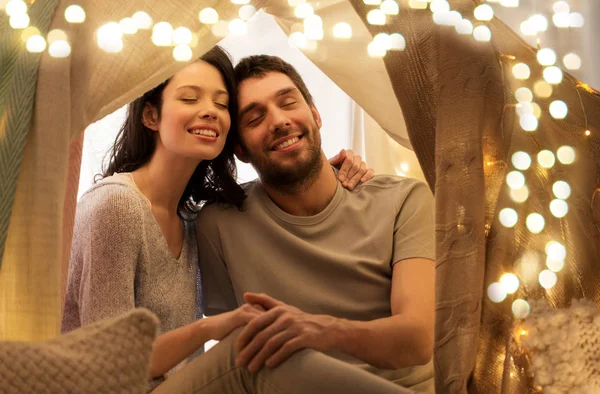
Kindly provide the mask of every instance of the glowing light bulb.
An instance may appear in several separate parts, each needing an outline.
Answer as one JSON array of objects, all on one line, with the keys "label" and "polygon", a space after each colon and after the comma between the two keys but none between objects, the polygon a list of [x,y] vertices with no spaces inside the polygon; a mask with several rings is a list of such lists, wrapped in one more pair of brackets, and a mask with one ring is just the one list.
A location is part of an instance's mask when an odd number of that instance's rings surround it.
[{"label": "glowing light bulb", "polygon": [[343,22],[339,22],[341,23],[337,23],[334,27],[333,32],[334,37],[344,39],[348,39],[352,37],[352,31],[351,26],[347,23]]},{"label": "glowing light bulb", "polygon": [[385,49],[378,45],[373,41],[368,44],[367,51],[368,49],[368,55],[371,57],[381,57],[385,56],[387,51]]},{"label": "glowing light bulb", "polygon": [[27,12],[27,6],[25,2],[21,0],[10,0],[7,4],[6,2],[5,10],[6,14],[11,17],[14,15],[21,14],[26,14]]},{"label": "glowing light bulb", "polygon": [[27,42],[29,38],[35,35],[41,35],[40,30],[33,26],[28,26],[30,27],[25,28],[21,34],[21,39],[25,42]]},{"label": "glowing light bulb", "polygon": [[300,19],[303,19],[314,14],[314,10],[312,6],[310,4],[304,3],[296,6],[295,11],[295,16]]},{"label": "glowing light bulb", "polygon": [[391,50],[395,50],[402,51],[406,48],[406,43],[405,39],[401,34],[397,33],[394,33],[390,35],[391,45]]},{"label": "glowing light bulb", "polygon": [[553,8],[554,13],[569,13],[570,11],[570,7],[567,1],[558,1],[554,3],[552,8]]},{"label": "glowing light bulb", "polygon": [[552,190],[556,198],[565,200],[569,197],[571,193],[571,189],[569,184],[567,182],[563,181],[558,181],[553,184]]},{"label": "glowing light bulb", "polygon": [[253,5],[249,4],[248,4],[241,7],[238,13],[239,16],[241,20],[247,21],[253,17],[251,16],[254,16],[257,11],[257,10]]},{"label": "glowing light bulb", "polygon": [[488,297],[489,297],[492,302],[498,303],[503,302],[507,295],[502,286],[500,283],[495,282],[491,284],[490,284],[487,290]]},{"label": "glowing light bulb", "polygon": [[472,22],[467,19],[461,19],[455,26],[455,28],[458,34],[465,35],[471,35],[473,32],[474,28]]},{"label": "glowing light bulb", "polygon": [[232,0],[230,1],[234,4],[241,5],[243,5],[247,4],[251,1],[249,0]]},{"label": "glowing light bulb", "polygon": [[540,49],[537,53],[537,58],[539,63],[544,66],[551,66],[555,64],[556,62],[556,54],[552,49],[548,48],[542,48],[544,49]]},{"label": "glowing light bulb", "polygon": [[539,234],[544,229],[545,225],[545,221],[543,217],[543,216],[537,213],[533,213],[529,215],[528,215],[526,219],[526,225],[529,231],[534,234]]},{"label": "glowing light bulb", "polygon": [[240,36],[248,34],[247,33],[247,23],[244,21],[240,19],[236,18],[231,21],[228,26],[229,30],[231,34]]},{"label": "glowing light bulb", "polygon": [[575,150],[570,146],[561,146],[557,151],[557,156],[559,161],[563,164],[568,165],[572,164],[575,160],[576,154],[575,155]]},{"label": "glowing light bulb", "polygon": [[554,260],[549,257],[548,257],[546,261],[546,266],[552,271],[557,273],[561,271],[564,267],[565,263],[564,260]]},{"label": "glowing light bulb", "polygon": [[367,15],[367,20],[369,24],[374,25],[385,25],[386,21],[386,14],[382,11],[379,9],[372,9]]},{"label": "glowing light bulb", "polygon": [[288,42],[291,47],[295,47],[301,49],[305,49],[307,46],[308,40],[303,32],[295,32],[291,34],[290,35],[288,41]]},{"label": "glowing light bulb", "polygon": [[29,26],[30,20],[30,16],[26,13],[22,13],[20,14],[14,14],[10,17],[9,22],[10,26],[14,29],[24,29]]},{"label": "glowing light bulb", "polygon": [[475,40],[482,42],[487,42],[491,40],[491,30],[486,26],[481,25],[474,28],[473,33]]},{"label": "glowing light bulb", "polygon": [[542,167],[548,169],[553,167],[555,163],[555,157],[553,153],[551,151],[547,150],[543,150],[538,153],[537,158],[538,164]]},{"label": "glowing light bulb", "polygon": [[383,0],[363,0],[364,4],[367,5],[380,5],[382,1]]},{"label": "glowing light bulb", "polygon": [[323,37],[323,22],[320,16],[316,15],[312,15],[305,18],[303,23],[304,27],[304,33],[309,40],[321,40]]},{"label": "glowing light bulb", "polygon": [[573,53],[569,53],[563,58],[563,62],[566,68],[570,70],[579,70],[581,67],[582,63],[581,58],[577,55]]},{"label": "glowing light bulb", "polygon": [[552,19],[555,26],[559,28],[566,28],[570,27],[570,13],[561,12],[560,13],[556,13],[554,14]]},{"label": "glowing light bulb", "polygon": [[519,6],[519,0],[500,0],[500,5],[501,5],[508,8],[515,8]]},{"label": "glowing light bulb", "polygon": [[530,76],[530,70],[529,66],[523,63],[518,63],[513,66],[512,70],[514,77],[520,80],[527,80]]},{"label": "glowing light bulb", "polygon": [[208,7],[203,9],[199,12],[199,19],[201,23],[214,25],[215,24],[219,21],[219,17],[217,11],[213,8]]},{"label": "glowing light bulb", "polygon": [[509,193],[511,198],[514,202],[520,203],[524,202],[528,199],[529,195],[529,191],[526,185],[521,188],[519,189],[510,189]]},{"label": "glowing light bulb", "polygon": [[538,32],[537,30],[530,20],[524,20],[520,25],[520,29],[521,33],[525,36],[536,36]]},{"label": "glowing light bulb", "polygon": [[[110,22],[99,27],[96,34],[97,36],[97,42],[100,48],[107,52],[112,53],[116,53],[120,52],[123,48],[122,36],[123,34],[121,27],[117,22]],[[49,45],[52,47],[52,44]]]},{"label": "glowing light bulb", "polygon": [[172,26],[167,22],[157,22],[153,27],[152,34],[152,42],[157,46],[169,46],[172,44],[173,30]]},{"label": "glowing light bulb", "polygon": [[48,34],[47,39],[48,43],[51,43],[58,40],[62,40],[67,41],[68,39],[67,35],[63,30],[57,29],[52,29]]},{"label": "glowing light bulb", "polygon": [[560,218],[565,217],[568,212],[568,203],[565,201],[560,199],[556,199],[551,201],[550,206],[550,210],[553,216]]},{"label": "glowing light bulb", "polygon": [[562,81],[563,75],[562,71],[560,68],[553,66],[544,69],[543,74],[545,81],[550,84],[558,84]]},{"label": "glowing light bulb", "polygon": [[511,309],[512,311],[514,316],[519,319],[524,319],[528,317],[530,313],[531,309],[530,306],[527,301],[526,301],[522,299],[518,299],[512,302]]},{"label": "glowing light bulb", "polygon": [[515,96],[518,102],[522,103],[525,102],[531,102],[533,99],[533,94],[530,89],[529,89],[525,87],[521,87],[515,92]]},{"label": "glowing light bulb", "polygon": [[532,103],[528,102],[524,101],[526,102],[520,102],[516,107],[517,114],[521,117],[526,115],[530,115],[534,114],[534,107]]},{"label": "glowing light bulb", "polygon": [[511,273],[507,273],[501,276],[499,283],[501,284],[501,285],[503,289],[507,294],[511,294],[515,293],[518,289],[520,284],[519,280],[517,276]]},{"label": "glowing light bulb", "polygon": [[521,151],[517,151],[512,155],[511,160],[514,167],[518,169],[523,171],[528,169],[530,166],[532,161],[530,155],[525,152]]},{"label": "glowing light bulb", "polygon": [[391,49],[391,37],[386,33],[379,33],[374,37],[373,41],[374,43],[387,51],[387,50]]},{"label": "glowing light bulb", "polygon": [[447,0],[432,0],[430,5],[430,9],[432,13],[440,13],[449,12],[450,10],[450,6]]},{"label": "glowing light bulb", "polygon": [[[172,43],[177,46],[182,45],[189,46],[192,41],[192,33],[190,29],[186,27],[178,27],[173,31],[172,36]],[[185,49],[181,49],[183,55]],[[177,60],[180,61],[187,61],[185,60]]]},{"label": "glowing light bulb", "polygon": [[393,0],[384,0],[381,5],[380,8],[383,13],[387,15],[397,15],[399,12],[399,7],[397,2]]},{"label": "glowing light bulb", "polygon": [[488,21],[494,18],[494,13],[493,9],[490,5],[486,4],[481,4],[475,8],[474,13],[475,18],[480,21]]},{"label": "glowing light bulb", "polygon": [[409,7],[413,9],[427,9],[428,5],[428,3],[427,1],[419,0],[409,0]]},{"label": "glowing light bulb", "polygon": [[67,7],[64,14],[66,21],[70,23],[81,23],[85,22],[86,14],[84,10],[81,6],[74,4]]},{"label": "glowing light bulb", "polygon": [[568,112],[568,108],[565,102],[560,100],[556,100],[551,103],[549,107],[549,111],[552,117],[556,119],[563,119],[567,116]]},{"label": "glowing light bulb", "polygon": [[152,25],[152,19],[149,14],[143,11],[138,11],[133,14],[132,18],[137,28],[137,29],[142,30],[150,29]]},{"label": "glowing light bulb", "polygon": [[512,171],[507,174],[506,179],[508,186],[512,189],[518,189],[522,188],[525,184],[525,178],[523,174],[521,172],[517,171]]},{"label": "glowing light bulb", "polygon": [[575,12],[570,14],[569,15],[569,26],[572,28],[579,28],[584,26],[584,18],[582,14]]},{"label": "glowing light bulb", "polygon": [[229,33],[229,24],[227,21],[223,20],[219,20],[211,27],[211,31],[214,36],[217,37],[226,37]]},{"label": "glowing light bulb", "polygon": [[[48,50],[50,56],[57,58],[61,58],[68,57],[71,52],[71,48],[68,42],[63,40],[56,40],[49,45]],[[111,49],[115,49],[115,53],[118,46],[118,43],[112,45]],[[121,44],[121,50],[122,48],[122,41],[118,40]],[[101,49],[107,50],[104,48]]]},{"label": "glowing light bulb", "polygon": [[551,289],[557,282],[557,275],[553,272],[549,270],[543,270],[539,275],[539,281],[540,285],[546,289]]},{"label": "glowing light bulb", "polygon": [[566,257],[566,249],[564,245],[556,241],[551,241],[546,244],[545,249],[547,256],[553,260],[564,260]]},{"label": "glowing light bulb", "polygon": [[118,22],[121,27],[123,34],[127,34],[131,35],[137,33],[138,29],[136,24],[133,18],[127,17]]},{"label": "glowing light bulb", "polygon": [[26,50],[32,53],[40,53],[44,51],[46,47],[46,41],[42,36],[38,34],[34,34],[34,35],[29,36],[26,42]]},{"label": "glowing light bulb", "polygon": [[534,91],[536,95],[537,96],[541,98],[548,98],[552,95],[553,89],[551,85],[544,81],[537,81],[534,86]]},{"label": "glowing light bulb", "polygon": [[174,59],[179,62],[186,62],[192,59],[192,50],[188,45],[184,44],[181,44],[174,47],[173,52],[172,54]]},{"label": "glowing light bulb", "polygon": [[510,208],[503,208],[499,213],[499,218],[500,222],[504,227],[511,228],[515,226],[517,224],[518,220],[518,215],[516,211],[514,209]]},{"label": "glowing light bulb", "polygon": [[523,115],[520,119],[520,124],[524,131],[534,131],[537,129],[538,125],[538,119],[532,114],[525,114],[527,115]]},{"label": "glowing light bulb", "polygon": [[547,31],[548,26],[548,22],[547,18],[543,15],[539,14],[535,14],[537,15],[534,15],[528,19],[529,22],[536,31],[537,32],[542,32]]}]

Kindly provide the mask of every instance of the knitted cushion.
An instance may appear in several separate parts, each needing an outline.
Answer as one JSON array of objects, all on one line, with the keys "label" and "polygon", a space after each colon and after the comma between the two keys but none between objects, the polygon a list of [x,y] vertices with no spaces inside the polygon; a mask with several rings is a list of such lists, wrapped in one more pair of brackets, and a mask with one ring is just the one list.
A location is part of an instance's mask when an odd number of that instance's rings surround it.
[{"label": "knitted cushion", "polygon": [[555,309],[549,306],[545,300],[529,301],[531,308],[531,313],[525,320],[523,326],[526,334],[521,337],[522,344],[529,352],[531,361],[530,368],[534,378],[534,385],[543,387],[544,393],[553,394],[563,393],[576,394],[600,393],[600,373],[598,369],[600,362],[600,311],[592,301],[574,299],[570,308]]},{"label": "knitted cushion", "polygon": [[89,393],[130,393],[141,394],[146,392],[152,346],[157,332],[158,320],[152,313],[144,309],[137,309],[116,318],[95,323],[45,342],[30,343],[20,342],[0,342],[0,394],[34,393],[38,394],[49,393],[55,394],[70,393],[84,394]]}]

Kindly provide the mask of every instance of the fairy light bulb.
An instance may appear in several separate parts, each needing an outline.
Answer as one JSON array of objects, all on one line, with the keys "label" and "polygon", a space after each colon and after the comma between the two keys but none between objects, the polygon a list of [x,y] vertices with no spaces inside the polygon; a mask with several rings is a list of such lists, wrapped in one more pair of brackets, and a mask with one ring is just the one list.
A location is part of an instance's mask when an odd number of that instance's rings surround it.
[{"label": "fairy light bulb", "polygon": [[520,119],[520,125],[523,129],[523,130],[531,132],[537,130],[538,126],[538,119],[532,114],[525,114],[527,115],[523,115]]},{"label": "fairy light bulb", "polygon": [[241,20],[247,21],[249,20],[256,14],[257,10],[253,5],[249,4],[248,4],[241,7],[238,13],[239,16]]},{"label": "fairy light bulb", "polygon": [[511,160],[514,167],[518,169],[523,171],[528,169],[530,166],[532,161],[530,155],[525,152],[521,151],[517,151],[519,152],[515,152],[511,157]]},{"label": "fairy light bulb", "polygon": [[432,0],[430,4],[430,9],[432,13],[440,13],[449,12],[450,10],[450,6],[447,0]]},{"label": "fairy light bulb", "polygon": [[528,199],[529,195],[529,189],[526,187],[528,186],[524,186],[518,189],[510,189],[510,197],[514,202],[521,203],[525,202]]},{"label": "fairy light bulb", "polygon": [[481,25],[476,27],[475,27],[473,31],[473,37],[474,37],[476,41],[485,42],[489,42],[491,39],[491,31],[487,26]]},{"label": "fairy light bulb", "polygon": [[576,154],[575,155],[575,150],[570,146],[561,146],[557,151],[557,157],[559,161],[563,164],[568,165],[572,164],[575,160]]},{"label": "fairy light bulb", "polygon": [[169,46],[172,44],[173,32],[173,28],[168,22],[159,22],[154,25],[152,31],[152,42],[157,46]]},{"label": "fairy light bulb", "polygon": [[543,66],[551,66],[555,64],[557,58],[556,54],[552,49],[548,48],[542,48],[544,49],[540,49],[537,53],[537,59],[539,63]]},{"label": "fairy light bulb", "polygon": [[305,49],[307,46],[308,40],[303,32],[293,32],[289,37],[288,42],[291,47],[295,47],[301,49]]},{"label": "fairy light bulb", "polygon": [[306,3],[302,3],[302,4],[297,5],[294,10],[294,13],[297,18],[302,19],[303,19],[314,14],[314,10],[312,6],[311,5]]},{"label": "fairy light bulb", "polygon": [[216,24],[219,20],[218,12],[213,8],[208,7],[203,9],[199,12],[199,19],[201,23],[206,24],[212,25]]},{"label": "fairy light bulb", "polygon": [[512,69],[513,75],[516,79],[523,80],[527,80],[530,76],[530,69],[528,65],[524,63],[518,63],[514,65]]},{"label": "fairy light bulb", "polygon": [[563,119],[567,116],[568,112],[568,108],[566,103],[564,101],[560,100],[556,100],[551,103],[549,107],[549,111],[552,117],[556,119]]},{"label": "fairy light bulb", "polygon": [[551,66],[544,69],[543,74],[544,79],[547,83],[552,84],[558,84],[562,81],[563,75],[562,70],[559,68],[555,66]]},{"label": "fairy light bulb", "polygon": [[519,280],[517,276],[511,273],[506,273],[500,278],[499,282],[503,289],[507,294],[511,294],[515,293],[518,289],[520,284]]},{"label": "fairy light bulb", "polygon": [[504,227],[511,228],[515,226],[517,224],[518,220],[518,215],[516,211],[514,209],[510,208],[503,208],[499,213],[499,218],[500,222]]},{"label": "fairy light bulb", "polygon": [[[182,45],[189,46],[192,41],[192,33],[190,29],[186,27],[177,27],[173,32],[172,36],[172,40],[173,44],[177,46]],[[182,54],[184,53],[185,49],[182,49]],[[180,61],[188,61],[186,60],[182,60],[174,59]],[[185,57],[181,57],[182,59]]]},{"label": "fairy light bulb", "polygon": [[6,3],[5,10],[6,14],[11,17],[14,15],[22,14],[26,14],[27,12],[27,6],[25,2],[21,0],[11,0]]},{"label": "fairy light bulb", "polygon": [[184,44],[181,44],[174,47],[172,55],[175,60],[179,62],[186,62],[191,60],[193,55],[192,50],[188,45]]},{"label": "fairy light bulb", "polygon": [[367,48],[368,54],[371,57],[381,57],[385,56],[387,51],[385,49],[378,45],[373,41],[369,43]]},{"label": "fairy light bulb", "polygon": [[544,15],[538,14],[531,16],[528,20],[531,25],[535,30],[537,32],[543,32],[547,31],[548,27],[548,21],[547,19]]},{"label": "fairy light bulb", "polygon": [[525,178],[523,174],[521,172],[517,171],[512,171],[507,174],[506,179],[508,186],[512,189],[518,189],[522,188],[525,184]]},{"label": "fairy light bulb", "polygon": [[386,21],[386,15],[384,12],[379,9],[374,9],[370,11],[369,11],[367,15],[367,20],[369,24],[374,25],[385,25]]},{"label": "fairy light bulb", "polygon": [[34,34],[27,38],[26,43],[26,48],[28,52],[35,53],[40,53],[44,51],[46,47],[46,40],[39,34]]},{"label": "fairy light bulb", "polygon": [[245,5],[251,2],[249,1],[251,0],[232,0],[230,1],[234,4],[241,5]]},{"label": "fairy light bulb", "polygon": [[[71,46],[67,41],[63,40],[57,40],[48,45],[48,51],[51,56],[57,58],[64,58],[69,56],[71,52]],[[122,41],[120,40],[112,44],[110,48],[114,52],[119,52],[122,48]],[[121,44],[119,48],[119,43]],[[106,52],[111,52],[110,50]]]},{"label": "fairy light bulb", "polygon": [[546,265],[548,268],[550,270],[557,273],[561,271],[564,267],[565,263],[564,260],[554,260],[549,257],[548,257],[546,261]]},{"label": "fairy light bulb", "polygon": [[518,102],[522,103],[523,102],[531,102],[533,99],[533,94],[530,89],[529,89],[525,87],[521,87],[515,92],[515,96]]},{"label": "fairy light bulb", "polygon": [[335,38],[346,39],[348,39],[352,37],[352,31],[351,26],[347,23],[344,22],[340,22],[335,25],[333,29],[333,34]]},{"label": "fairy light bulb", "polygon": [[559,28],[569,28],[570,26],[570,14],[567,12],[558,12],[560,13],[555,13],[552,18],[554,25]]},{"label": "fairy light bulb", "polygon": [[21,39],[25,42],[27,42],[29,38],[35,35],[39,35],[41,36],[40,30],[33,26],[28,26],[30,27],[25,28],[21,34]]},{"label": "fairy light bulb", "polygon": [[110,22],[99,27],[97,31],[97,42],[100,48],[107,52],[112,53],[116,53],[120,52],[123,48],[123,44],[122,39],[123,33],[120,25],[116,22]]},{"label": "fairy light bulb", "polygon": [[143,11],[136,11],[132,16],[132,20],[133,20],[138,30],[143,30],[150,29],[152,25],[152,19],[149,14]]},{"label": "fairy light bulb", "polygon": [[378,46],[379,46],[387,51],[387,50],[391,49],[391,45],[392,45],[391,41],[391,37],[386,33],[379,33],[373,38],[373,42]]},{"label": "fairy light bulb", "polygon": [[366,5],[380,5],[382,1],[383,0],[363,0],[363,3]]},{"label": "fairy light bulb", "polygon": [[553,167],[555,163],[555,157],[552,151],[547,150],[543,150],[538,153],[537,158],[538,164],[542,167],[548,169]]},{"label": "fairy light bulb", "polygon": [[519,0],[500,0],[500,5],[501,5],[508,8],[515,8],[519,7]]},{"label": "fairy light bulb", "polygon": [[581,58],[577,55],[573,53],[568,53],[570,54],[565,55],[563,59],[563,63],[568,70],[579,70],[581,67],[582,63]]},{"label": "fairy light bulb", "polygon": [[497,282],[494,282],[488,286],[487,292],[488,296],[492,302],[499,303],[505,300],[507,295],[503,288],[501,284]]},{"label": "fairy light bulb", "polygon": [[544,229],[545,225],[545,221],[543,217],[543,216],[537,213],[533,213],[529,215],[528,215],[526,219],[526,225],[529,231],[534,234],[539,234]]},{"label": "fairy light bulb", "polygon": [[131,35],[137,33],[138,29],[138,28],[133,18],[127,17],[118,22],[121,27],[123,34],[127,34]]},{"label": "fairy light bulb", "polygon": [[516,106],[516,110],[519,116],[521,117],[526,115],[530,115],[534,114],[534,108],[533,103],[525,101],[522,102],[521,102]]},{"label": "fairy light bulb", "polygon": [[543,270],[539,275],[539,282],[542,287],[546,289],[550,289],[556,285],[557,281],[557,274],[549,270]]},{"label": "fairy light bulb", "polygon": [[529,304],[526,300],[522,299],[517,299],[512,303],[511,308],[514,316],[518,319],[524,319],[528,317],[530,313],[531,309]]},{"label": "fairy light bulb", "polygon": [[569,27],[574,28],[580,28],[584,26],[584,18],[582,14],[580,13],[575,12],[569,14]]},{"label": "fairy light bulb", "polygon": [[550,210],[553,216],[557,218],[561,218],[565,216],[568,212],[568,203],[565,201],[561,199],[556,199],[551,201],[550,206]]},{"label": "fairy light bulb", "polygon": [[14,29],[24,29],[28,27],[30,23],[30,18],[28,14],[26,13],[22,13],[18,14],[14,14],[10,17],[9,22],[10,26]]},{"label": "fairy light bulb", "polygon": [[428,3],[427,1],[419,0],[409,0],[409,7],[413,9],[427,9],[428,5]]},{"label": "fairy light bulb", "polygon": [[570,13],[570,7],[567,1],[557,1],[553,4],[552,8],[555,14],[556,13]]},{"label": "fairy light bulb", "polygon": [[474,13],[475,18],[480,21],[489,21],[494,18],[494,13],[493,9],[490,5],[486,4],[481,4],[475,8]]},{"label": "fairy light bulb", "polygon": [[520,30],[523,36],[536,36],[538,32],[537,30],[531,22],[530,20],[526,20],[520,23]]},{"label": "fairy light bulb", "polygon": [[67,7],[64,14],[66,21],[70,23],[82,23],[85,21],[86,15],[84,9],[80,6],[76,4],[74,4]]},{"label": "fairy light bulb", "polygon": [[381,4],[380,8],[383,13],[387,15],[397,15],[399,12],[399,7],[397,2],[393,0],[384,0]]},{"label": "fairy light bulb", "polygon": [[551,85],[544,81],[537,81],[534,85],[534,91],[535,95],[541,98],[548,98],[552,95],[553,89]]},{"label": "fairy light bulb", "polygon": [[455,28],[458,34],[465,35],[470,35],[472,34],[474,29],[473,25],[471,21],[467,19],[462,19],[456,23]]},{"label": "fairy light bulb", "polygon": [[303,26],[304,24],[304,33],[309,40],[321,40],[323,37],[323,22],[320,16],[316,15],[310,15],[304,19]]},{"label": "fairy light bulb", "polygon": [[394,33],[390,35],[391,45],[391,50],[396,50],[401,51],[405,50],[406,46],[406,42],[404,37],[400,34],[398,33]]},{"label": "fairy light bulb", "polygon": [[223,20],[219,20],[219,21],[212,25],[211,30],[212,34],[216,37],[225,37],[229,35],[229,24],[227,21]]},{"label": "fairy light bulb", "polygon": [[564,245],[556,241],[551,241],[546,244],[545,249],[547,256],[551,259],[556,261],[565,260],[566,256],[566,249]]},{"label": "fairy light bulb", "polygon": [[563,181],[558,181],[553,184],[552,189],[553,193],[557,199],[560,199],[564,200],[568,199],[571,194],[571,190],[570,186],[567,182]]}]

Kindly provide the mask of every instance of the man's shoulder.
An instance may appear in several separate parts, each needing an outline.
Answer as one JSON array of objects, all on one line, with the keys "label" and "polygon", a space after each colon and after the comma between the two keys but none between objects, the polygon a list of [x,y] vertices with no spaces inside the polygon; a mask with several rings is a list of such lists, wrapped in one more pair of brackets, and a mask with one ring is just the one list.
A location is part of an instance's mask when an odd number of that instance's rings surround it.
[{"label": "man's shoulder", "polygon": [[395,175],[380,174],[374,176],[372,179],[359,185],[356,189],[357,192],[376,192],[379,190],[395,190],[410,191],[416,187],[418,188],[423,187],[428,188],[424,182],[415,178],[403,177]]},{"label": "man's shoulder", "polygon": [[261,186],[257,179],[253,181],[247,182],[240,185],[246,193],[246,197],[240,208],[237,207],[231,204],[218,202],[208,203],[203,206],[200,211],[197,218],[197,222],[211,222],[224,219],[225,217],[243,215],[253,203],[256,198],[257,189]]}]

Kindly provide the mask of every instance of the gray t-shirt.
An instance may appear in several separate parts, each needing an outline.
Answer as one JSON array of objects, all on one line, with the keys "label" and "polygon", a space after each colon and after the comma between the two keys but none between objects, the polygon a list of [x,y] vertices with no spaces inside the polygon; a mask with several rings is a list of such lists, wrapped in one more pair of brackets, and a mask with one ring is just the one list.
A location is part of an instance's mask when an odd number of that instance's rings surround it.
[{"label": "gray t-shirt", "polygon": [[[350,191],[338,184],[334,197],[325,209],[316,215],[307,217],[292,216],[281,210],[269,197],[258,180],[245,185],[248,196],[241,210],[221,204],[211,204],[202,209],[197,220],[197,233],[204,292],[204,310],[206,314],[214,314],[233,309],[243,302],[243,292],[262,292],[309,313],[322,314],[354,320],[367,321],[392,316],[390,304],[392,269],[395,262],[409,258],[435,259],[433,205],[433,197],[426,184],[413,179],[380,175]],[[392,371],[376,369],[346,355],[330,352],[332,356],[357,364],[404,386],[427,390],[433,386],[431,364]]]}]

